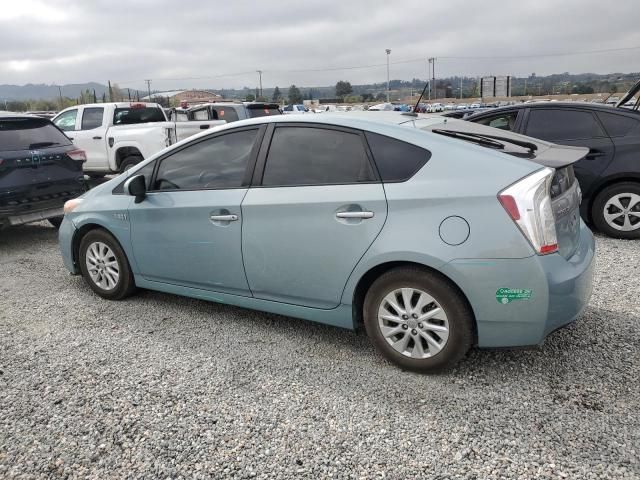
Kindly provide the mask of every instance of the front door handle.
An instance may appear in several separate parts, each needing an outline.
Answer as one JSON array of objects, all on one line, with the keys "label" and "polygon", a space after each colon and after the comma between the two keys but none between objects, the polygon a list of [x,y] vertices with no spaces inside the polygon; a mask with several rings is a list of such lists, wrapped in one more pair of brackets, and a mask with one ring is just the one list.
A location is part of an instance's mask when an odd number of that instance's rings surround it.
[{"label": "front door handle", "polygon": [[369,219],[374,217],[374,212],[368,211],[346,211],[344,212],[340,212],[336,213],[336,217],[346,219]]},{"label": "front door handle", "polygon": [[99,140],[103,138],[100,136],[95,136],[91,138],[95,139],[93,140]]},{"label": "front door handle", "polygon": [[211,221],[225,221],[229,222],[232,221],[236,221],[238,220],[238,216],[234,214],[229,214],[227,215],[211,215],[210,218]]}]

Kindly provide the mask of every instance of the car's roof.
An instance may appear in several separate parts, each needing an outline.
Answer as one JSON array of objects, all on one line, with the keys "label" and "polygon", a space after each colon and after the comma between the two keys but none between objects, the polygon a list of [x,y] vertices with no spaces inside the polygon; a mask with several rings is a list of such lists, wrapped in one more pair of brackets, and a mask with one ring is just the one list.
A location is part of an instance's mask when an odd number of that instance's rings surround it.
[{"label": "car's roof", "polygon": [[50,120],[47,118],[31,114],[17,113],[14,112],[0,111],[0,119],[20,119],[24,118],[29,119],[35,119]]},{"label": "car's roof", "polygon": [[600,111],[612,113],[633,114],[638,112],[636,111],[623,108],[617,108],[607,104],[584,102],[570,102],[548,101],[541,102],[523,103],[494,108],[489,111],[478,112],[471,115],[466,119],[480,118],[480,117],[488,114],[499,113],[505,111],[515,110],[527,108],[535,109],[542,108],[549,108],[560,109],[564,108],[571,109],[582,109],[596,111]]}]

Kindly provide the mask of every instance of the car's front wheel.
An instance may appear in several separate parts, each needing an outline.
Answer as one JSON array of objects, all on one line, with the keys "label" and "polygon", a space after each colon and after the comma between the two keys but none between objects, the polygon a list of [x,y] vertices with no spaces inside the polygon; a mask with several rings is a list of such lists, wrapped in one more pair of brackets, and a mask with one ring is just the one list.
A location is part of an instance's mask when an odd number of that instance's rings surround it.
[{"label": "car's front wheel", "polygon": [[640,239],[640,183],[630,182],[623,182],[608,187],[598,194],[593,203],[592,210],[592,217],[595,227],[601,232],[610,237],[626,239]]},{"label": "car's front wheel", "polygon": [[111,234],[104,230],[99,229],[90,231],[81,239],[79,253],[79,264],[83,277],[92,290],[103,298],[113,300],[120,300],[130,295],[135,289],[135,284],[129,263],[125,254],[118,242]]},{"label": "car's front wheel", "polygon": [[473,316],[466,300],[454,285],[437,273],[415,267],[405,267],[388,271],[379,277],[371,286],[365,298],[363,316],[367,333],[379,351],[389,360],[405,369],[422,372],[435,372],[449,367],[458,361],[467,353],[473,342]]}]

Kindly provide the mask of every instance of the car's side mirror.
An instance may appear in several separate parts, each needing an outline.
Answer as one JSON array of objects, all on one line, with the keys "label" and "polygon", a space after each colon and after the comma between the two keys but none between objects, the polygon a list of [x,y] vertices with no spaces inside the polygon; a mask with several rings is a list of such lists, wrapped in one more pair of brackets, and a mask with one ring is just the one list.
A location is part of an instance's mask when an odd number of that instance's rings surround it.
[{"label": "car's side mirror", "polygon": [[139,203],[143,201],[146,195],[146,183],[144,175],[136,175],[126,181],[124,185],[124,190],[126,194],[130,195],[135,197],[135,203]]}]

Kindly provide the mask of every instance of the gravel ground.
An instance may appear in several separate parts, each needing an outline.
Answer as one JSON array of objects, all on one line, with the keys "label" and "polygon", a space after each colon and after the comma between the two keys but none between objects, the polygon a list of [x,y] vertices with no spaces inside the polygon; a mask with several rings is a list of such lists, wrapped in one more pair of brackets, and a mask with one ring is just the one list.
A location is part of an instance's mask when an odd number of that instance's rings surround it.
[{"label": "gravel ground", "polygon": [[68,276],[58,255],[55,230],[42,223],[0,232],[0,478],[397,478],[474,479],[640,478],[640,314],[640,243],[599,238],[595,292],[590,306],[577,324],[553,334],[540,349],[518,351],[474,350],[451,372],[432,377],[399,371],[375,353],[366,336],[284,317],[146,291],[124,302],[106,302],[93,295],[81,278]]}]

